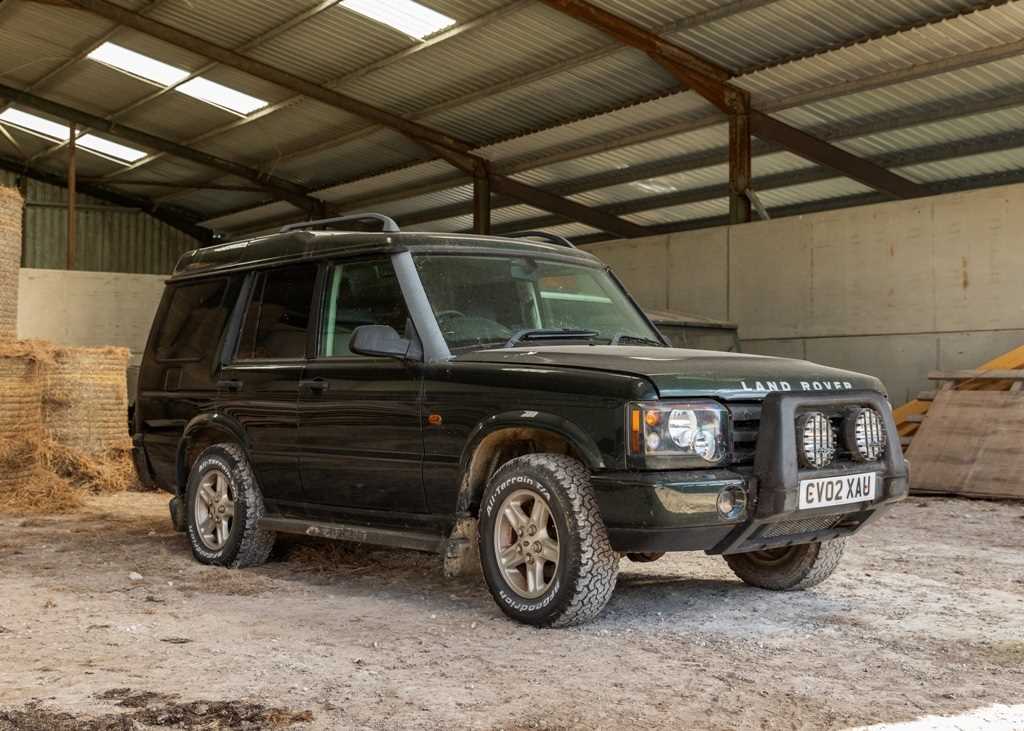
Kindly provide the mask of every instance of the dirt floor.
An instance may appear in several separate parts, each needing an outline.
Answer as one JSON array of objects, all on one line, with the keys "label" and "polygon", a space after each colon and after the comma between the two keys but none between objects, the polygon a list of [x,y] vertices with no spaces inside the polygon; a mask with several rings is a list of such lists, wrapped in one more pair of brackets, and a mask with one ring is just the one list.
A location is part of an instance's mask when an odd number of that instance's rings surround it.
[{"label": "dirt floor", "polygon": [[436,556],[337,544],[288,541],[265,568],[237,571],[209,568],[192,562],[185,538],[170,529],[164,497],[145,493],[93,498],[85,510],[59,518],[0,517],[0,729],[474,728],[478,729],[705,728],[801,729],[840,728],[1024,702],[1024,504],[912,498],[852,542],[836,576],[807,593],[776,594],[746,587],[734,579],[721,559],[681,553],[644,566],[624,561],[616,594],[600,621],[579,629],[541,631],[513,624],[501,615],[479,580],[442,580]]}]

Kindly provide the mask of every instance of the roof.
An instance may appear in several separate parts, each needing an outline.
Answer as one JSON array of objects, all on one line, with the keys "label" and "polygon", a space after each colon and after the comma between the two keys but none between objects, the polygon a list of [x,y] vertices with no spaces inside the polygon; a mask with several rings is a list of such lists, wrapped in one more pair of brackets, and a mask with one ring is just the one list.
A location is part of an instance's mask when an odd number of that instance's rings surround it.
[{"label": "roof", "polygon": [[526,239],[515,239],[493,236],[422,233],[390,233],[298,230],[271,234],[235,242],[216,244],[186,252],[177,263],[173,275],[176,279],[260,267],[286,262],[340,256],[408,251],[424,253],[514,255],[551,258],[592,266],[604,266],[598,258],[582,250],[557,244]]},{"label": "roof", "polygon": [[[456,24],[421,41],[331,2],[312,0],[197,3],[187,0],[98,0],[87,5],[115,9],[106,14],[24,0],[0,4],[0,66],[8,99],[17,91],[90,115],[95,133],[142,150],[144,157],[129,164],[79,150],[77,166],[84,185],[110,190],[229,237],[245,236],[326,212],[378,211],[395,217],[405,230],[468,231],[472,221],[472,178],[426,146],[357,107],[344,109],[326,102],[336,93],[459,141],[494,173],[654,233],[721,224],[728,210],[727,126],[724,114],[643,53],[539,0],[421,0]],[[593,4],[723,68],[760,111],[876,164],[933,193],[1024,181],[1024,0],[593,0]],[[752,187],[772,217],[885,200],[891,196],[769,142],[755,145]],[[87,54],[107,40],[265,101],[260,110],[242,116],[88,59]],[[580,242],[609,238],[608,231],[522,200],[505,189],[492,197],[495,232],[542,226]],[[67,148],[5,123],[0,141],[0,166],[63,172]],[[266,73],[270,67],[326,91],[302,95]],[[190,34],[201,43],[172,43],[153,35],[159,27]],[[247,59],[246,69],[217,60],[217,48]],[[128,25],[124,9],[152,25],[147,33]],[[45,112],[21,100],[14,106],[58,119],[57,107]],[[125,140],[126,127],[151,136]],[[180,147],[147,145],[157,138]]]}]

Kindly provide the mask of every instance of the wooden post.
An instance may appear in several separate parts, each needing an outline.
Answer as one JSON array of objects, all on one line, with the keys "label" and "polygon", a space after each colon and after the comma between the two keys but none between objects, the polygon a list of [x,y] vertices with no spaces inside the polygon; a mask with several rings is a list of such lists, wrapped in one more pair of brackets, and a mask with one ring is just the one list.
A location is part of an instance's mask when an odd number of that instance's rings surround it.
[{"label": "wooden post", "polygon": [[71,270],[75,269],[76,249],[76,159],[76,146],[77,126],[72,122],[69,126],[69,135],[67,177],[67,193],[68,197],[67,210],[67,234],[66,269]]},{"label": "wooden post", "polygon": [[749,108],[742,108],[734,111],[729,118],[729,220],[731,224],[751,222],[752,218],[752,207],[747,192],[750,188],[752,171],[751,154],[751,136],[749,120]]},{"label": "wooden post", "polygon": [[473,229],[474,233],[488,235],[491,231],[491,207],[490,178],[485,165],[479,163],[475,166],[474,175],[473,200]]}]

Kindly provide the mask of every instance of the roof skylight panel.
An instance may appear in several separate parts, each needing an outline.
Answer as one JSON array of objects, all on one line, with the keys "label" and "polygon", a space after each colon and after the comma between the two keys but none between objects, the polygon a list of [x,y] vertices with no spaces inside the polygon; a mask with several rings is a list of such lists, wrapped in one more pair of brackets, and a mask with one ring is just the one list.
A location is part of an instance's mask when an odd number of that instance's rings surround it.
[{"label": "roof skylight panel", "polygon": [[110,42],[106,42],[88,54],[88,58],[104,64],[127,74],[163,86],[174,86],[175,90],[204,102],[244,116],[266,106],[266,101],[199,76],[189,79],[190,72]]},{"label": "roof skylight panel", "polygon": [[421,40],[455,24],[455,20],[412,0],[389,0],[385,3],[378,0],[341,0],[339,5],[396,29],[412,37]]},{"label": "roof skylight panel", "polygon": [[164,86],[176,84],[188,77],[190,72],[110,42],[105,42],[86,56],[91,59],[112,67],[127,74],[139,77]]},{"label": "roof skylight panel", "polygon": [[9,108],[0,115],[0,120],[23,130],[54,141],[65,141],[69,139],[70,131],[68,126],[13,108]]},{"label": "roof skylight panel", "polygon": [[261,99],[198,76],[178,86],[176,90],[187,95],[213,105],[221,107],[244,116],[264,107],[269,103],[265,100]]},{"label": "roof skylight panel", "polygon": [[[68,142],[70,138],[70,128],[66,125],[14,108],[9,108],[0,115],[0,121],[55,142]],[[93,153],[122,162],[133,162],[146,156],[146,152],[88,133],[76,137],[76,146]]]},{"label": "roof skylight panel", "polygon": [[92,152],[124,162],[134,162],[146,156],[146,152],[91,134],[86,134],[76,138],[76,145]]}]

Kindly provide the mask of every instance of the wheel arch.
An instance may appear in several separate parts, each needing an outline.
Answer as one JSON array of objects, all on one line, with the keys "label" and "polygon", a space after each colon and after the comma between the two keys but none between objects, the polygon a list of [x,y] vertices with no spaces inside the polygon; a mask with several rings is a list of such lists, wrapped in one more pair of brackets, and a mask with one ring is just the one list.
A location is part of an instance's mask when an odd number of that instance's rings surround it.
[{"label": "wheel arch", "polygon": [[224,442],[231,442],[247,453],[247,445],[244,431],[238,423],[219,414],[199,414],[187,424],[178,445],[176,460],[177,491],[180,496],[185,493],[191,468],[201,452],[210,446]]},{"label": "wheel arch", "polygon": [[604,469],[604,460],[600,450],[592,438],[576,424],[558,415],[530,410],[520,410],[495,415],[478,424],[470,435],[460,459],[460,487],[456,510],[457,515],[475,514],[488,479],[501,465],[513,458],[531,453],[550,452],[566,454],[577,459],[591,471]]}]

